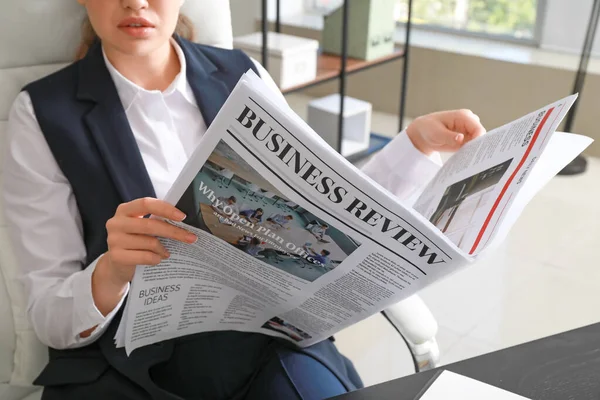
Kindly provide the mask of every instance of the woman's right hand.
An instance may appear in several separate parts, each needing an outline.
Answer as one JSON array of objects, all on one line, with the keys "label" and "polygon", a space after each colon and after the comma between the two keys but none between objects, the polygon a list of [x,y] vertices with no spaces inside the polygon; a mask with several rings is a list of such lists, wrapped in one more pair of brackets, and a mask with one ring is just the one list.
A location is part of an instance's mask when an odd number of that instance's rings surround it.
[{"label": "woman's right hand", "polygon": [[119,205],[115,214],[106,224],[108,234],[107,238],[108,250],[98,261],[92,277],[92,293],[96,307],[104,315],[110,313],[118,304],[126,291],[128,283],[132,280],[137,265],[156,265],[170,256],[158,238],[169,238],[190,244],[194,243],[198,239],[195,235],[185,230],[158,219],[144,218],[147,214],[175,221],[183,221],[186,215],[169,203],[151,198],[143,198]]},{"label": "woman's right hand", "polygon": [[182,221],[186,218],[185,214],[169,203],[151,198],[141,198],[128,203],[124,203],[119,206],[114,216],[106,223],[108,251],[106,256],[111,274],[117,282],[125,284],[131,281],[137,265],[156,265],[170,256],[158,238],[168,238],[191,244],[198,240],[195,235],[185,230],[158,219],[142,218],[149,214],[167,219],[177,221]]}]

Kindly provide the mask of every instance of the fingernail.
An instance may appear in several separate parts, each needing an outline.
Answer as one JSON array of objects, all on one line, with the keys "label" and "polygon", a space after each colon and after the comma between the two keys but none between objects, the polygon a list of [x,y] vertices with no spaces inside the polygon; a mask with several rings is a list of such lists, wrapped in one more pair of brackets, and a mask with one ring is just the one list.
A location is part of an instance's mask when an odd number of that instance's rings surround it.
[{"label": "fingernail", "polygon": [[178,210],[174,213],[174,217],[173,219],[177,221],[182,221],[186,219],[186,214]]},{"label": "fingernail", "polygon": [[166,259],[170,258],[171,255],[170,254],[168,251],[165,251],[164,256],[165,260]]},{"label": "fingernail", "polygon": [[186,241],[190,243],[191,244],[195,243],[197,240],[198,239],[196,235],[191,234],[187,234],[189,235],[186,235]]},{"label": "fingernail", "polygon": [[455,137],[455,141],[460,142],[464,139],[464,135],[463,134],[459,134]]}]

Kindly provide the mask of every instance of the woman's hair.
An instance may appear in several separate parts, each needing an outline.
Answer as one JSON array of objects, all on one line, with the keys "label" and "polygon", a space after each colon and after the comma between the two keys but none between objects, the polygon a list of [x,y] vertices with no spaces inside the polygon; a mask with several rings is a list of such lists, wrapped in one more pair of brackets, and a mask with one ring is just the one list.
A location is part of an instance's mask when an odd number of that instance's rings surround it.
[{"label": "woman's hair", "polygon": [[[88,17],[86,17],[82,25],[82,32],[81,41],[76,52],[76,60],[82,59],[86,54],[97,38],[97,35]],[[188,17],[183,14],[180,14],[176,26],[175,33],[181,37],[188,40],[193,41],[195,37],[195,30],[192,22]]]}]

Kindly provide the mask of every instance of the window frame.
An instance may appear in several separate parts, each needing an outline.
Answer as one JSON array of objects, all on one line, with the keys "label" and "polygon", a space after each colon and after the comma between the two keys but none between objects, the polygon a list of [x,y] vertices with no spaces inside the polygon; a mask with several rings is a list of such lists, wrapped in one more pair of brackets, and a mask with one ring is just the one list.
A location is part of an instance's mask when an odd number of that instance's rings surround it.
[{"label": "window frame", "polygon": [[[483,32],[479,32],[467,30],[451,28],[438,25],[428,24],[413,24],[413,27],[433,32],[437,32],[479,39],[492,40],[507,43],[517,44],[535,47],[541,47],[547,4],[545,3],[549,0],[537,0],[536,19],[533,38],[518,38],[510,35],[500,34],[494,34]],[[405,27],[407,23],[397,22],[398,26]]]},{"label": "window frame", "polygon": [[[500,34],[496,34],[451,28],[438,25],[428,24],[413,24],[413,27],[433,32],[437,32],[480,39],[492,40],[501,42],[525,45],[535,47],[540,47],[543,40],[543,33],[547,7],[547,0],[537,0],[536,19],[533,38],[517,38],[510,35]],[[319,10],[315,4],[317,0],[305,0],[305,6],[307,10],[315,12]],[[397,26],[401,27],[405,27],[407,23],[397,22]]]}]

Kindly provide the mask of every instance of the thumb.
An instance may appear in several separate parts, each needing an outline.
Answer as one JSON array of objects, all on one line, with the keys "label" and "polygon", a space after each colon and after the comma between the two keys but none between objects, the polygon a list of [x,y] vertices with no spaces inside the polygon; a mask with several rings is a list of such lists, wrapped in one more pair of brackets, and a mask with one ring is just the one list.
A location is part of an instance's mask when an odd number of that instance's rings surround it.
[{"label": "thumb", "polygon": [[445,128],[437,135],[436,141],[441,145],[452,147],[459,147],[463,144],[465,140],[465,136],[463,133],[455,131]]}]

